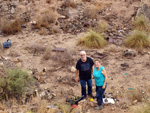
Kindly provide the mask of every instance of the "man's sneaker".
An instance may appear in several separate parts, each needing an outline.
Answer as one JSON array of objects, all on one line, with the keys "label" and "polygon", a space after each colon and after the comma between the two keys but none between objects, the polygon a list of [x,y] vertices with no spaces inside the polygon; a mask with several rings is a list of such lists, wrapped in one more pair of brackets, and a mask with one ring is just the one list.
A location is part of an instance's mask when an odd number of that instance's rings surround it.
[{"label": "man's sneaker", "polygon": [[95,107],[95,110],[99,110],[103,109],[103,106],[97,105],[99,106]]}]

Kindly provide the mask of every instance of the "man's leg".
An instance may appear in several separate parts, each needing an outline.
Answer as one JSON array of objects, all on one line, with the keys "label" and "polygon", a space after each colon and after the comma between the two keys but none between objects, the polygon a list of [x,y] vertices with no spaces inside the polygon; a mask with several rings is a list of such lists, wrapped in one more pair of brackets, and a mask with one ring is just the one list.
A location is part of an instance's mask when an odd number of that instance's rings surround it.
[{"label": "man's leg", "polygon": [[81,88],[82,96],[83,94],[86,98],[86,81],[84,80],[80,80]]},{"label": "man's leg", "polygon": [[87,80],[88,88],[88,94],[92,96],[92,79],[88,79],[90,80]]}]

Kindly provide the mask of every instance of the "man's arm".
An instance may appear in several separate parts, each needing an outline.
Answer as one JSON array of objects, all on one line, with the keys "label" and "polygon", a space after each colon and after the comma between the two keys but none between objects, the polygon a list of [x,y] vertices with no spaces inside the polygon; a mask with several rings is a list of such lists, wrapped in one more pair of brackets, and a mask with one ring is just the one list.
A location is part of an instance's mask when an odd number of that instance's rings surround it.
[{"label": "man's arm", "polygon": [[78,74],[79,71],[76,69],[75,74],[75,80],[77,83],[79,79]]},{"label": "man's arm", "polygon": [[92,74],[93,76],[94,68],[94,64],[92,67]]},{"label": "man's arm", "polygon": [[94,71],[94,64],[92,67],[92,79],[94,79],[93,73]]}]

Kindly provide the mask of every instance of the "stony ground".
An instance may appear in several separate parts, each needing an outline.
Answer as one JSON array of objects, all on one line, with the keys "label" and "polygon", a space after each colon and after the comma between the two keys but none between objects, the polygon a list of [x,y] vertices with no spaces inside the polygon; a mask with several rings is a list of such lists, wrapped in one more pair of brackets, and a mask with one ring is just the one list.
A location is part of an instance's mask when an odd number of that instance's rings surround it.
[{"label": "stony ground", "polygon": [[[92,57],[96,53],[102,53],[108,55],[104,58],[100,59],[101,64],[105,67],[108,75],[108,84],[106,92],[115,94],[118,90],[119,94],[119,101],[116,101],[115,105],[105,105],[104,109],[100,111],[94,110],[94,107],[89,104],[87,105],[88,107],[85,112],[94,113],[107,113],[109,112],[114,113],[118,112],[119,113],[134,113],[132,107],[138,107],[142,105],[142,102],[136,102],[136,99],[132,100],[132,99],[129,95],[133,94],[130,88],[137,90],[144,95],[150,95],[150,90],[149,86],[150,74],[149,70],[150,66],[150,54],[149,49],[144,49],[143,52],[138,52],[134,49],[130,49],[132,54],[128,55],[124,55],[124,52],[130,48],[123,47],[122,41],[128,32],[129,33],[132,28],[132,21],[131,16],[134,12],[134,6],[138,7],[142,4],[137,0],[132,0],[132,2],[128,0],[102,0],[99,2],[98,0],[84,3],[80,0],[76,0],[78,5],[77,9],[69,8],[69,18],[62,20],[62,24],[60,21],[58,26],[53,26],[58,28],[58,33],[52,34],[40,35],[38,30],[32,30],[30,22],[25,25],[28,26],[21,31],[21,32],[14,35],[5,36],[3,35],[0,36],[0,44],[10,38],[12,46],[8,49],[1,50],[1,56],[6,57],[12,62],[13,62],[18,66],[26,70],[37,70],[40,74],[45,67],[47,71],[41,74],[42,81],[39,81],[39,85],[36,89],[50,89],[51,92],[55,94],[55,97],[49,101],[49,104],[53,104],[59,102],[64,102],[67,96],[76,95],[80,95],[80,87],[79,83],[75,83],[74,78],[75,74],[72,69],[72,66],[75,67],[76,61],[80,58],[79,54],[80,50],[84,50],[87,52],[87,56]],[[100,7],[101,11],[96,20],[87,19],[86,23],[95,25],[98,21],[104,21],[108,23],[109,29],[115,29],[107,32],[106,37],[111,37],[117,40],[112,43],[109,43],[106,47],[99,49],[91,49],[84,47],[78,46],[77,43],[78,39],[84,36],[84,32],[87,28],[83,25],[79,26],[74,25],[73,22],[76,23],[84,21],[84,18],[79,16],[82,16],[83,10],[87,7],[95,4]],[[46,4],[46,1],[36,0],[28,3],[24,2],[20,3],[16,2],[21,9],[26,8],[24,4],[32,11],[31,15],[33,15],[30,21],[34,21],[35,15],[49,6],[59,8],[61,3],[64,2],[59,0],[50,4]],[[49,53],[52,57],[48,60],[44,60],[43,57],[44,51],[36,52],[30,51],[35,47],[33,46],[37,46],[40,48],[50,48],[50,50],[54,49],[55,47],[66,48],[68,52],[64,54],[57,52],[52,51]],[[38,102],[38,98],[34,98],[31,102],[27,104],[20,107],[17,112],[23,111],[23,109],[33,105]],[[63,29],[65,23],[70,23],[70,27]],[[93,90],[95,95],[94,79],[93,81]],[[121,29],[125,33],[119,33]],[[95,23],[90,22],[92,21],[96,21]],[[40,75],[34,75],[38,77]],[[16,110],[14,106],[13,110]],[[77,16],[78,20],[75,19]],[[72,20],[77,20],[75,22]],[[148,3],[147,1],[144,2]],[[29,8],[34,7],[31,9]],[[119,34],[119,36],[116,35]]]}]

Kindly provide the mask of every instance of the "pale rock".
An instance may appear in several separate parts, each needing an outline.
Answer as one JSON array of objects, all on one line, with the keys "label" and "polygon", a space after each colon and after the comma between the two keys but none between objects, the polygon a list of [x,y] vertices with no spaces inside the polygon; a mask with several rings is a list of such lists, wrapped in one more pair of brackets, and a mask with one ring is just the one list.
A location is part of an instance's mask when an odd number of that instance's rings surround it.
[{"label": "pale rock", "polygon": [[0,66],[4,66],[3,61],[1,64],[0,62]]},{"label": "pale rock", "polygon": [[18,67],[22,67],[22,63],[20,62],[15,65]]},{"label": "pale rock", "polygon": [[15,8],[12,7],[11,12],[13,15],[15,12]]},{"label": "pale rock", "polygon": [[76,68],[72,66],[71,68],[71,72],[75,72],[76,70]]},{"label": "pale rock", "polygon": [[53,95],[51,96],[56,97],[56,94],[54,93],[51,94]]},{"label": "pale rock", "polygon": [[131,103],[134,105],[138,103],[138,100],[135,100]]},{"label": "pale rock", "polygon": [[114,111],[116,109],[113,107],[112,106],[111,111]]},{"label": "pale rock", "polygon": [[36,21],[32,21],[30,22],[32,25],[36,25],[38,23]]},{"label": "pale rock", "polygon": [[28,75],[32,75],[32,71],[30,70],[27,71]]}]

